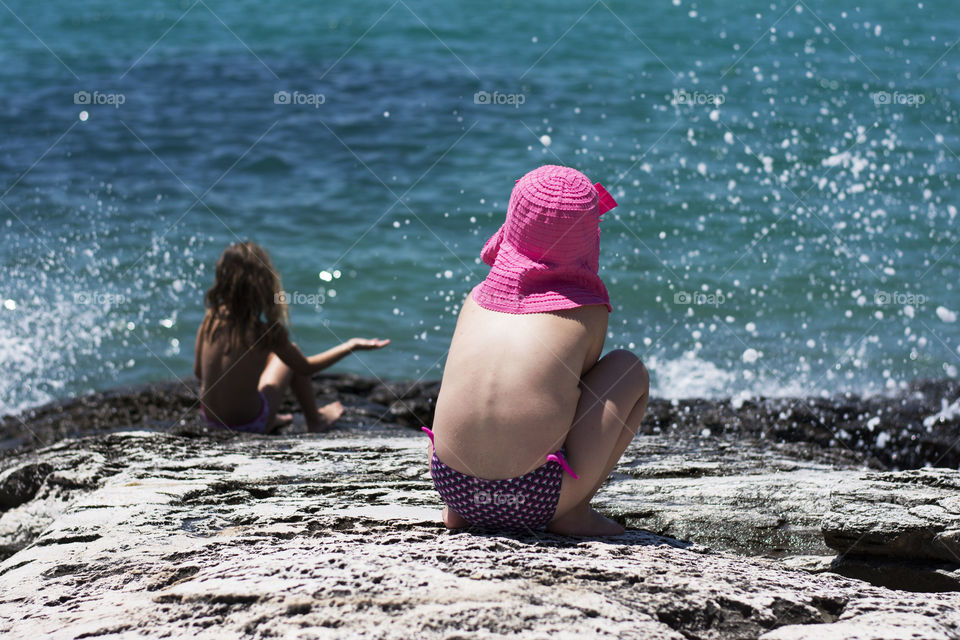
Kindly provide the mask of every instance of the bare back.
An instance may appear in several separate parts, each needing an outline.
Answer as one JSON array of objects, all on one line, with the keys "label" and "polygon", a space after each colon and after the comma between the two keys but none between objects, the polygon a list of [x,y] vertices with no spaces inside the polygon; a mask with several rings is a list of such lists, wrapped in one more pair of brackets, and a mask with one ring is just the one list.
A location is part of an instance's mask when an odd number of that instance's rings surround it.
[{"label": "bare back", "polygon": [[517,477],[543,464],[546,456],[562,446],[571,427],[580,397],[580,377],[595,364],[602,350],[609,315],[603,304],[547,313],[513,314],[490,311],[479,306],[468,296],[461,311],[446,363],[434,421],[437,456],[449,466],[463,473],[488,479]]},{"label": "bare back", "polygon": [[259,380],[270,353],[268,349],[255,346],[241,350],[228,350],[226,337],[222,331],[214,339],[208,340],[198,333],[196,349],[197,374],[201,381],[201,401],[209,416],[224,424],[239,424],[248,422],[257,416],[262,408],[258,390]]}]

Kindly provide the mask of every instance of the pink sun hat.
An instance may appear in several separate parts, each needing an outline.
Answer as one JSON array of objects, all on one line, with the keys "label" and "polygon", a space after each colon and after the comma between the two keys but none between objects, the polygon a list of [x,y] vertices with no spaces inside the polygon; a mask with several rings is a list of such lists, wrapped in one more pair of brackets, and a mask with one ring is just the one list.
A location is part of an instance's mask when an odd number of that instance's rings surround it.
[{"label": "pink sun hat", "polygon": [[539,313],[602,304],[612,311],[607,290],[599,274],[599,216],[618,205],[600,184],[594,185],[583,173],[568,167],[546,165],[532,171],[516,182],[510,198],[505,223],[484,245],[480,258],[492,268],[485,280],[474,288],[471,294],[475,302],[485,309],[514,314]]}]

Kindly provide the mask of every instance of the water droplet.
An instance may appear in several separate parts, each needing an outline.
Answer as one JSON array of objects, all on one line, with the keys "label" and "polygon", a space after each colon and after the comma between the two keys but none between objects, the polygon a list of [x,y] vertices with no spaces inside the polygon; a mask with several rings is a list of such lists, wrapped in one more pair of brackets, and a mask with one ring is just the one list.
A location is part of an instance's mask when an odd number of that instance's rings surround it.
[{"label": "water droplet", "polygon": [[952,323],[956,322],[957,318],[957,313],[942,306],[938,306],[936,310],[936,314],[940,320],[946,323]]}]

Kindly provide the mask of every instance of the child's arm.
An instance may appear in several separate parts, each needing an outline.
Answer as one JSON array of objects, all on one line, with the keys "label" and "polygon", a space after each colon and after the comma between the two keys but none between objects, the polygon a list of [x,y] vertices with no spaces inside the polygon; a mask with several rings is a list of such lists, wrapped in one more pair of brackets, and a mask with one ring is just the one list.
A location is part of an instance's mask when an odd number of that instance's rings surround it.
[{"label": "child's arm", "polygon": [[201,336],[202,324],[201,326],[201,330],[198,330],[195,346],[195,350],[194,373],[196,377],[202,381],[202,369],[201,365],[202,351],[202,341]]},{"label": "child's arm", "polygon": [[332,365],[354,351],[361,350],[379,349],[389,344],[390,340],[355,338],[351,338],[350,340],[321,353],[306,357],[294,343],[288,341],[283,347],[278,348],[275,352],[280,359],[296,373],[308,376]]}]

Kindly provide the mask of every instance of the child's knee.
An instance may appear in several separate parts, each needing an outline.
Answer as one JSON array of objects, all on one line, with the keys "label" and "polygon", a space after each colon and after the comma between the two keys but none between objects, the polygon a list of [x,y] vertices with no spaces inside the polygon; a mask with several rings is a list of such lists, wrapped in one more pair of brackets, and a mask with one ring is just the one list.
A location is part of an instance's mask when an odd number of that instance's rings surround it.
[{"label": "child's knee", "polygon": [[635,389],[642,395],[648,393],[650,380],[648,371],[643,363],[637,355],[630,351],[622,349],[617,349],[607,354],[606,358],[610,358],[613,364],[621,373],[620,382],[629,386],[630,388]]}]

